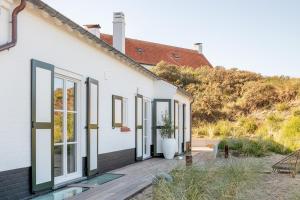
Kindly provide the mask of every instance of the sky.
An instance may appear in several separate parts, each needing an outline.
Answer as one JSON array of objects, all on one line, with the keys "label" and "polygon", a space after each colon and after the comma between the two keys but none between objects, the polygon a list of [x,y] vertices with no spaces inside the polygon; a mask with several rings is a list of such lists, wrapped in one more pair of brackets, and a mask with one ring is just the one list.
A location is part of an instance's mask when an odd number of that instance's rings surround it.
[{"label": "sky", "polygon": [[187,48],[192,48],[194,43],[199,42],[203,42],[203,52],[210,62],[215,66],[223,66],[227,68],[238,68],[244,70],[254,71],[266,75],[285,75],[293,77],[300,77],[300,0],[294,0],[176,0],[87,0],[83,1],[65,0],[43,0],[48,4],[79,24],[100,24],[102,33],[112,33],[112,22],[113,12],[124,11],[126,23],[126,37],[172,45]]}]

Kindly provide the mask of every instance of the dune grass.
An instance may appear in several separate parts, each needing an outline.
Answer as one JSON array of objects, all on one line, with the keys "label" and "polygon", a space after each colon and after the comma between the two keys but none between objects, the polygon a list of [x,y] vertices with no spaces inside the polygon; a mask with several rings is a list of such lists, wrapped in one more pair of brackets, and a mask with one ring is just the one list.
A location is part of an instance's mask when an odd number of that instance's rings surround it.
[{"label": "dune grass", "polygon": [[213,163],[200,167],[201,166],[196,166],[185,168],[178,168],[172,171],[171,174],[173,178],[173,182],[168,182],[164,180],[159,180],[157,184],[154,187],[154,199],[157,200],[205,200],[216,200],[214,199],[225,200],[246,199],[245,194],[246,189],[254,188],[260,181],[260,176],[258,172],[261,168],[261,164],[257,161],[252,159],[246,159],[240,160],[230,159],[225,162]]}]

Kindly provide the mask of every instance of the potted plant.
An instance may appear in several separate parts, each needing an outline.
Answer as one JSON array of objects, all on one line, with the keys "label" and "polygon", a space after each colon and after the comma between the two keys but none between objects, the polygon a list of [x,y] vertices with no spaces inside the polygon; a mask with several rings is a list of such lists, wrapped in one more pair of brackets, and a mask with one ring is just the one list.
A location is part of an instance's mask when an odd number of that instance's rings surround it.
[{"label": "potted plant", "polygon": [[162,120],[163,121],[163,125],[160,132],[162,139],[162,148],[164,156],[167,159],[173,159],[176,151],[176,141],[174,137],[174,131],[171,120],[165,115]]}]

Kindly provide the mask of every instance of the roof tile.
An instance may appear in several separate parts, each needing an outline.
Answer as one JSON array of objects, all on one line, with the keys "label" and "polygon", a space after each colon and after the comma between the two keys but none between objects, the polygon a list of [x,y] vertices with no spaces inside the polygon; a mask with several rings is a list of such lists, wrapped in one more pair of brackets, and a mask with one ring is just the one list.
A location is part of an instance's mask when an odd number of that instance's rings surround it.
[{"label": "roof tile", "polygon": [[[151,65],[155,65],[161,61],[163,61],[177,65],[182,66],[189,66],[195,68],[203,66],[212,66],[205,56],[195,50],[177,47],[156,43],[128,38],[126,38],[125,43],[125,54],[141,64]],[[112,46],[112,35],[105,34],[101,33],[101,39]]]}]

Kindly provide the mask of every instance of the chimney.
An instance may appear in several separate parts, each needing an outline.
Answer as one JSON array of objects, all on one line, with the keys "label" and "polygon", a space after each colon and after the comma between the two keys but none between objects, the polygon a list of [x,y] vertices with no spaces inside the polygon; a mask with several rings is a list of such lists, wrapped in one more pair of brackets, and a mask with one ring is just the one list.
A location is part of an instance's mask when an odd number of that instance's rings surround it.
[{"label": "chimney", "polygon": [[120,52],[125,53],[125,17],[123,12],[114,12],[113,15],[113,47],[120,51]]},{"label": "chimney", "polygon": [[95,35],[99,38],[100,38],[100,30],[101,28],[99,24],[86,24],[88,25],[83,25],[89,32]]},{"label": "chimney", "polygon": [[201,43],[195,43],[194,46],[194,50],[199,51],[197,52],[202,54],[203,52],[203,44]]}]

